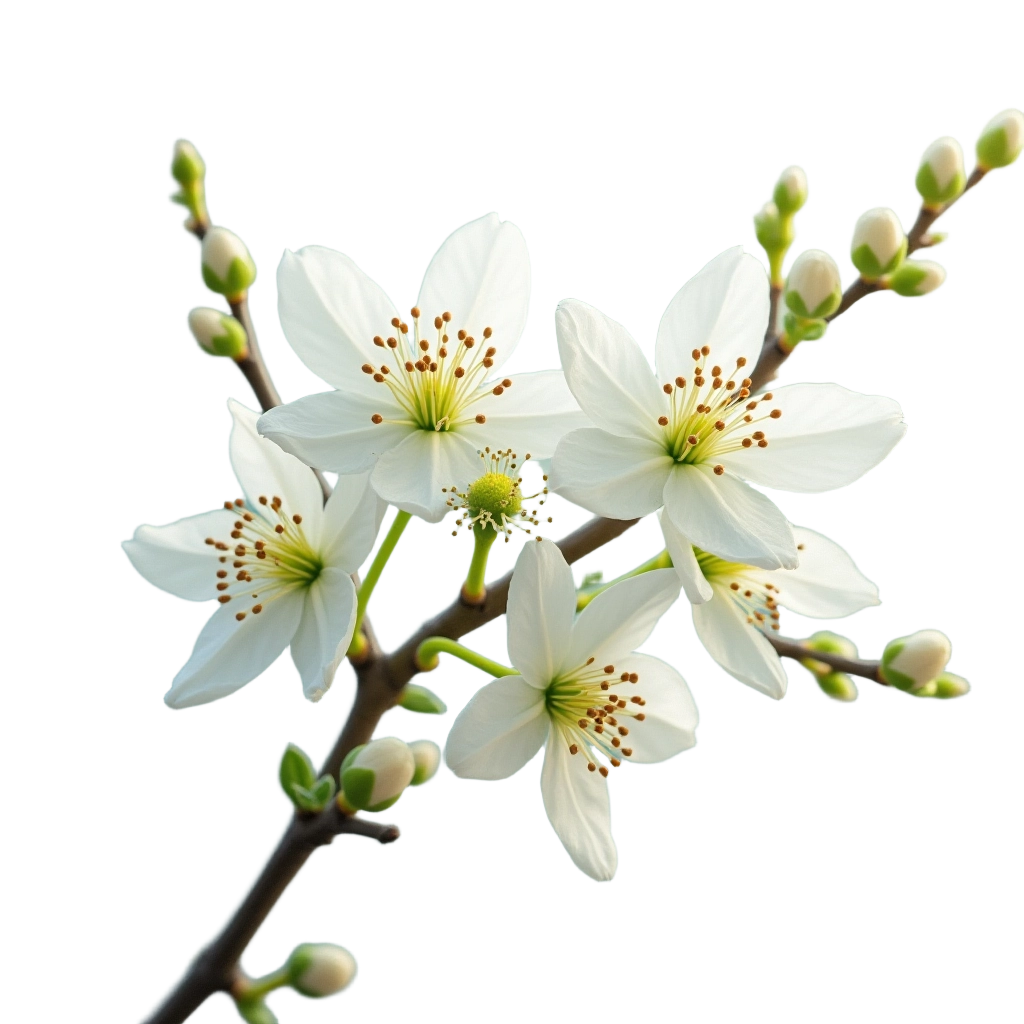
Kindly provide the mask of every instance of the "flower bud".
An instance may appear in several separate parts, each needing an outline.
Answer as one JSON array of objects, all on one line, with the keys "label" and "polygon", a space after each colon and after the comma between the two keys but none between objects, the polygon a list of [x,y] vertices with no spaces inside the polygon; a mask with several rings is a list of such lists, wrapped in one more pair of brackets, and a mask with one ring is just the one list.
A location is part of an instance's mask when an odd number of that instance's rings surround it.
[{"label": "flower bud", "polygon": [[966,695],[970,689],[970,683],[964,678],[952,673],[944,672],[935,680],[936,690],[934,696],[941,699],[950,699]]},{"label": "flower bud", "polygon": [[948,135],[933,142],[924,152],[916,178],[916,187],[926,206],[933,208],[941,207],[957,197],[963,192],[966,182],[963,153],[958,141]]},{"label": "flower bud", "polygon": [[851,702],[857,699],[858,695],[857,687],[850,676],[844,673],[836,672],[831,672],[815,676],[821,690],[830,697],[836,700],[844,702]]},{"label": "flower bud", "polygon": [[224,295],[231,301],[240,300],[256,278],[256,266],[246,246],[237,235],[223,227],[211,227],[203,238],[201,253],[203,279],[209,289]]},{"label": "flower bud", "polygon": [[184,188],[194,185],[204,179],[206,167],[202,157],[192,143],[186,140],[180,139],[175,144],[173,152],[171,170],[173,178]]},{"label": "flower bud", "polygon": [[806,174],[800,166],[791,166],[782,172],[774,190],[773,199],[778,211],[783,215],[792,215],[800,209],[806,201],[808,190]]},{"label": "flower bud", "polygon": [[415,769],[411,785],[418,786],[433,778],[439,768],[441,753],[439,746],[431,740],[416,740],[408,745],[413,754]]},{"label": "flower bud", "polygon": [[913,693],[929,689],[943,672],[951,654],[950,640],[942,632],[932,629],[924,629],[909,636],[890,641],[883,653],[879,672],[883,680],[896,688]]},{"label": "flower bud", "polygon": [[827,321],[823,319],[808,319],[798,316],[791,311],[787,311],[783,320],[785,343],[791,348],[801,341],[812,340],[817,340],[824,336],[828,325]]},{"label": "flower bud", "polygon": [[245,329],[234,317],[208,307],[200,307],[192,310],[188,317],[189,326],[196,340],[202,349],[212,355],[230,357],[237,360],[248,356],[248,341]]},{"label": "flower bud", "polygon": [[288,983],[301,994],[315,998],[330,996],[346,988],[355,976],[357,968],[354,957],[343,947],[327,943],[306,943],[298,946],[292,953],[287,962]]},{"label": "flower bud", "polygon": [[1024,113],[1016,109],[1008,109],[995,116],[986,126],[976,144],[977,161],[979,168],[986,171],[992,169],[1007,166],[1015,161],[1024,147]]},{"label": "flower bud", "polygon": [[942,266],[932,261],[907,260],[901,264],[889,279],[888,286],[900,296],[912,297],[924,295],[938,288],[945,281],[946,271]]},{"label": "flower bud", "polygon": [[834,260],[824,251],[813,249],[804,252],[794,262],[787,280],[785,296],[786,305],[800,317],[810,319],[827,317],[836,311],[842,300],[840,271]]},{"label": "flower bud", "polygon": [[779,209],[774,202],[767,202],[754,217],[755,231],[758,242],[769,253],[785,249],[791,244],[793,237],[793,229],[790,219],[781,217]]},{"label": "flower bud", "polygon": [[435,694],[424,686],[410,683],[403,688],[398,700],[398,705],[411,712],[430,714],[442,714],[446,712],[447,708],[444,702]]},{"label": "flower bud", "polygon": [[341,767],[341,785],[345,802],[356,809],[374,812],[386,809],[395,803],[412,780],[416,769],[413,753],[407,744],[393,736],[374,740],[367,744],[354,748],[346,757]]},{"label": "flower bud", "polygon": [[851,259],[866,280],[874,280],[892,272],[906,256],[907,240],[897,215],[889,208],[875,208],[862,215],[856,223],[851,248]]}]

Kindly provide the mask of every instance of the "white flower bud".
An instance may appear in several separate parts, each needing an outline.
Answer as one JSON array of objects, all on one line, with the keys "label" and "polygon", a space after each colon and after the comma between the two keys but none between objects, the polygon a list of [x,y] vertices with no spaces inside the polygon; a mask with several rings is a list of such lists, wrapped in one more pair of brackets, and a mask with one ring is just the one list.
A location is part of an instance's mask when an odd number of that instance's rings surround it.
[{"label": "white flower bud", "polygon": [[907,260],[899,266],[889,279],[889,287],[899,295],[910,297],[921,296],[933,291],[943,283],[946,277],[946,271],[941,265],[932,261],[920,260]]},{"label": "white flower bud", "polygon": [[774,190],[773,197],[774,202],[779,212],[785,215],[790,215],[798,211],[806,201],[808,190],[807,176],[800,166],[791,166],[782,172]]},{"label": "white flower bud", "polygon": [[439,767],[441,755],[440,747],[431,740],[416,740],[409,744],[415,762],[415,771],[410,785],[418,786],[434,777]]},{"label": "white flower bud", "polygon": [[290,985],[303,995],[315,998],[330,996],[346,988],[355,976],[357,968],[355,958],[343,947],[327,943],[306,943],[297,947],[290,956],[286,966]]},{"label": "white flower bud", "polygon": [[942,632],[932,629],[925,629],[908,636],[891,641],[886,647],[881,660],[880,674],[885,681],[902,690],[916,692],[928,687],[942,674],[951,655],[951,645],[949,640]]},{"label": "white flower bud", "polygon": [[211,290],[224,295],[230,300],[236,300],[242,297],[256,278],[256,266],[246,246],[237,235],[223,227],[211,227],[203,238],[201,254],[203,279]]},{"label": "white flower bud", "polygon": [[171,173],[174,178],[183,188],[194,185],[203,180],[205,173],[205,163],[195,146],[187,140],[178,140],[175,144],[172,157]]},{"label": "white flower bud", "polygon": [[812,249],[801,254],[793,264],[786,285],[785,301],[788,307],[799,316],[806,318],[820,318],[830,316],[838,307],[842,298],[840,271],[834,260],[825,251]]},{"label": "white flower bud", "polygon": [[924,152],[916,179],[916,187],[925,204],[933,208],[940,207],[954,199],[963,192],[966,181],[963,153],[957,140],[947,136],[934,141]]},{"label": "white flower bud", "polygon": [[354,808],[373,812],[383,810],[395,803],[415,776],[416,764],[412,750],[400,739],[389,737],[374,740],[365,745],[354,748],[345,758],[340,773],[344,800]]},{"label": "white flower bud", "polygon": [[851,248],[851,260],[866,280],[873,280],[892,272],[906,256],[907,240],[896,213],[889,208],[875,208],[862,215],[856,223]]},{"label": "white flower bud", "polygon": [[1008,109],[995,116],[986,126],[977,142],[976,149],[978,166],[984,170],[1003,167],[1013,163],[1024,148],[1024,113],[1016,109]]},{"label": "white flower bud", "polygon": [[245,329],[235,318],[218,310],[206,307],[199,307],[190,312],[188,318],[189,327],[200,347],[211,355],[226,356],[236,359],[243,358],[248,352],[248,342]]}]

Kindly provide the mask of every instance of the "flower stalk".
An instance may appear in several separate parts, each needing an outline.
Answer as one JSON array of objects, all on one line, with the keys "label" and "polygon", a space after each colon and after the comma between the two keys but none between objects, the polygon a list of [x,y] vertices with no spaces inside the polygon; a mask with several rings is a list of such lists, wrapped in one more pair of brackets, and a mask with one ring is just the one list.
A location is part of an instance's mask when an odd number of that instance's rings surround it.
[{"label": "flower stalk", "polygon": [[669,552],[665,549],[640,565],[624,574],[610,581],[598,583],[588,587],[582,587],[578,590],[576,609],[577,613],[581,611],[597,596],[621,581],[632,578],[653,570],[672,568],[673,564]]},{"label": "flower stalk", "polygon": [[466,604],[477,606],[482,605],[486,597],[485,579],[488,557],[492,546],[497,536],[497,532],[486,524],[477,524],[473,526],[474,548],[466,579],[461,590],[462,599]]},{"label": "flower stalk", "polygon": [[423,672],[431,671],[438,667],[440,653],[451,654],[493,676],[498,677],[518,674],[517,670],[494,661],[446,637],[434,636],[426,639],[418,646],[415,658],[417,667]]},{"label": "flower stalk", "polygon": [[352,642],[348,651],[349,659],[357,659],[366,655],[368,642],[362,631],[362,625],[369,600],[384,569],[400,538],[411,518],[410,513],[399,510],[366,575],[357,592],[356,622]]}]

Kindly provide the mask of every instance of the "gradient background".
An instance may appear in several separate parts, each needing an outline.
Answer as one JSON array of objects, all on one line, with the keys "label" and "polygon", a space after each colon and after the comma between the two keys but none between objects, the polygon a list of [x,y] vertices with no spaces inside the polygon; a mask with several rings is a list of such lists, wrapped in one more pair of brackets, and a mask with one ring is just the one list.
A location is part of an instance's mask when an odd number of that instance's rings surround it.
[{"label": "gradient background", "polygon": [[[186,330],[188,309],[212,302],[199,277],[198,247],[168,199],[171,143],[186,135],[206,156],[211,216],[246,239],[261,272],[250,299],[265,356],[286,400],[324,388],[289,351],[276,320],[274,270],[282,250],[316,242],[347,252],[405,308],[413,304],[428,257],[453,228],[492,209],[522,227],[534,262],[530,323],[508,371],[557,366],[552,310],[566,295],[586,299],[628,326],[651,356],[659,316],[677,288],[720,250],[740,242],[757,252],[751,219],[786,164],[804,165],[811,186],[794,249],[827,248],[853,280],[846,252],[854,220],[867,207],[890,204],[910,227],[918,205],[913,180],[920,152],[938,135],[957,135],[970,157],[977,132],[997,110],[1022,105],[1019,8],[978,1],[963,11],[922,3],[844,6],[798,3],[701,8],[650,4],[35,4],[9,12],[0,65],[6,104],[3,235],[6,517],[3,757],[5,1006],[12,1019],[134,1021],[148,1013],[235,906],[277,839],[289,812],[275,780],[280,751],[292,740],[320,760],[345,716],[353,690],[347,666],[320,705],[307,704],[288,656],[230,700],[175,714],[160,700],[212,608],[176,600],[138,578],[117,546],[140,522],[163,523],[216,506],[237,490],[227,461],[227,395],[254,403],[235,367],[202,355]],[[785,701],[777,704],[724,675],[695,641],[684,602],[667,615],[645,649],[681,667],[702,711],[698,747],[670,762],[616,773],[611,800],[621,865],[613,883],[598,886],[575,869],[546,822],[538,790],[539,758],[506,783],[458,781],[446,771],[385,814],[404,834],[388,849],[348,836],[314,856],[245,955],[251,974],[275,968],[298,941],[337,941],[355,952],[361,973],[349,992],[321,1004],[284,991],[270,1000],[284,1024],[338,1020],[559,1021],[578,1013],[635,1021],[1001,1021],[1020,1016],[1021,768],[1019,381],[1024,166],[996,172],[941,221],[948,282],[930,298],[868,297],[786,365],[782,382],[828,380],[901,400],[910,430],[888,461],[849,489],[824,495],[773,495],[792,520],[835,537],[880,586],[885,604],[836,626],[874,657],[889,638],[932,625],[953,638],[952,668],[975,686],[963,701],[921,701],[865,683],[854,706],[832,703],[797,666]],[[388,647],[455,594],[471,541],[414,523],[374,597],[371,619]],[[451,706],[443,719],[392,713],[380,733],[443,740],[453,716],[484,678],[450,659],[427,681]],[[660,549],[653,518],[575,568],[617,574]],[[504,658],[504,619],[470,637],[472,646]],[[194,1015],[200,1024],[238,1020],[224,995]],[[555,537],[587,518],[580,510],[552,501]],[[519,538],[493,556],[495,575],[514,562]],[[784,614],[783,632],[802,636],[817,626]]]}]

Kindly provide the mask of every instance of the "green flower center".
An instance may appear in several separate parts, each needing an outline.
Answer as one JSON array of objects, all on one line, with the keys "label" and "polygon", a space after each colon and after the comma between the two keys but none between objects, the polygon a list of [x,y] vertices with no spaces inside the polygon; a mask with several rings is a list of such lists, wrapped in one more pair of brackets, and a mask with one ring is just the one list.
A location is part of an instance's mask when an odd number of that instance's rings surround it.
[{"label": "green flower center", "polygon": [[738,607],[748,623],[760,629],[779,630],[779,588],[765,579],[766,571],[744,563],[730,562],[694,546],[693,551],[702,574],[716,589],[718,594]]},{"label": "green flower center", "polygon": [[302,527],[302,517],[300,513],[286,514],[281,497],[259,497],[260,510],[249,510],[242,499],[225,502],[225,507],[238,515],[228,542],[210,537],[205,542],[223,553],[219,558],[220,568],[216,571],[218,601],[223,604],[236,600],[242,601],[244,608],[236,613],[236,619],[241,622],[249,612],[260,614],[270,601],[299,589],[306,589],[314,583],[325,566],[320,554],[312,545]]},{"label": "green flower center", "polygon": [[414,328],[410,339],[409,325],[395,317],[392,322],[395,333],[386,339],[375,335],[373,344],[394,357],[376,367],[373,363],[364,363],[361,369],[379,383],[388,387],[405,415],[400,419],[387,419],[377,412],[370,417],[374,424],[389,422],[437,432],[449,431],[472,422],[484,424],[487,416],[474,410],[478,402],[490,395],[499,396],[514,383],[507,377],[492,386],[482,387],[484,380],[493,364],[497,349],[487,343],[493,334],[490,326],[483,329],[484,344],[480,344],[464,330],[458,330],[456,342],[451,342],[447,334],[452,315],[447,311],[434,318],[436,338],[432,341],[421,335],[420,310],[415,306],[411,311]]}]

